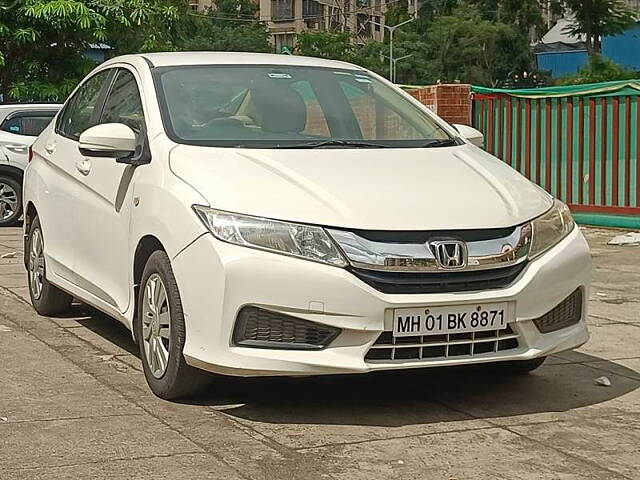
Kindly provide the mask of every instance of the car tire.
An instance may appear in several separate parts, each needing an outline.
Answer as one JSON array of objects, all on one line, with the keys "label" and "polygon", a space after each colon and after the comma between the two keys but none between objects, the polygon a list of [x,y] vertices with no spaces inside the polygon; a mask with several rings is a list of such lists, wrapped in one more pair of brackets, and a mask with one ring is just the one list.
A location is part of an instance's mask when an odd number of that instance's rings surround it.
[{"label": "car tire", "polygon": [[533,371],[541,366],[545,361],[547,357],[533,358],[535,359],[502,362],[497,365],[501,371],[508,374],[517,375],[525,375]]},{"label": "car tire", "polygon": [[28,257],[27,265],[29,290],[32,304],[37,313],[44,316],[50,316],[58,314],[68,310],[73,300],[73,297],[50,283],[46,277],[46,265],[44,251],[44,238],[41,225],[38,217],[36,217],[31,224],[27,245],[28,251],[27,253]]},{"label": "car tire", "polygon": [[150,388],[156,396],[168,400],[173,400],[194,395],[204,390],[209,385],[211,374],[190,366],[186,363],[183,353],[186,335],[186,329],[181,300],[176,280],[168,257],[164,251],[155,251],[149,258],[144,269],[138,295],[137,315],[134,321],[134,332],[138,343],[145,376]]},{"label": "car tire", "polygon": [[22,187],[20,183],[12,177],[0,176],[0,227],[8,227],[18,225],[23,212],[22,201]]}]

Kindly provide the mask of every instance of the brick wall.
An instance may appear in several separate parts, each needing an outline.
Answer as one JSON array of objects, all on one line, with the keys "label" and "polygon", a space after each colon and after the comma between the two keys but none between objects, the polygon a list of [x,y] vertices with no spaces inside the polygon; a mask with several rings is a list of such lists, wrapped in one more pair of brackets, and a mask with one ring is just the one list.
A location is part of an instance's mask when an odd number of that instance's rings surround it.
[{"label": "brick wall", "polygon": [[417,89],[409,90],[408,93],[410,94],[428,107],[447,122],[460,124],[471,125],[471,114],[472,110],[471,95],[471,86],[467,84],[440,84]]}]

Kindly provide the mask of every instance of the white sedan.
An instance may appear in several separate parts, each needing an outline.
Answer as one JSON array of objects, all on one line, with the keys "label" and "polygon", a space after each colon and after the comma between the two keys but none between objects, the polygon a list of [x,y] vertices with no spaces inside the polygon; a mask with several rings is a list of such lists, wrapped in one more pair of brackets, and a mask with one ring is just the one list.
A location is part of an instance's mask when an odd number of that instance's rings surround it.
[{"label": "white sedan", "polygon": [[51,121],[62,105],[50,104],[0,104],[0,227],[17,225],[22,215],[22,194],[23,172],[27,165],[29,148],[38,136]]},{"label": "white sedan", "polygon": [[478,132],[469,127],[448,125],[416,100],[372,72],[348,63],[296,56],[228,53],[167,53],[119,57],[102,64],[79,85],[57,117],[36,141],[25,181],[26,262],[33,305],[41,315],[63,312],[75,297],[111,315],[131,329],[139,347],[146,378],[155,395],[170,399],[195,393],[206,386],[210,372],[237,376],[334,374],[500,362],[511,370],[524,372],[536,368],[552,353],[573,349],[587,341],[586,308],[591,266],[588,246],[565,205],[477,146]]}]

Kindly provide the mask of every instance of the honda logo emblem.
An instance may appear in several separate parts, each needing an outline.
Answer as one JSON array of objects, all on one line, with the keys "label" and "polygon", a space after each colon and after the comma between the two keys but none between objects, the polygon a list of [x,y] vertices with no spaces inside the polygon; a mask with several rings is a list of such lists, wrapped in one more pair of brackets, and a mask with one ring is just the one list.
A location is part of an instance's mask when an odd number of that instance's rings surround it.
[{"label": "honda logo emblem", "polygon": [[464,268],[467,264],[467,248],[464,242],[456,240],[444,240],[440,241],[432,241],[428,243],[439,267],[443,269],[447,269],[451,270]]}]

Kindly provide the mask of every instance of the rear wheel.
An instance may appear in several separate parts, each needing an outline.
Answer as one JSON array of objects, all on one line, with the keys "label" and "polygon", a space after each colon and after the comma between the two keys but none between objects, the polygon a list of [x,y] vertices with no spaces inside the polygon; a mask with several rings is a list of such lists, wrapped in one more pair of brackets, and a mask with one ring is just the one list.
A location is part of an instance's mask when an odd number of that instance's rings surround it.
[{"label": "rear wheel", "polygon": [[29,290],[32,304],[37,313],[41,315],[50,316],[63,312],[69,308],[72,302],[73,297],[50,283],[46,277],[46,267],[44,251],[45,244],[41,226],[37,216],[32,223],[27,244],[28,250],[28,276]]},{"label": "rear wheel", "polygon": [[181,301],[176,281],[167,254],[162,251],[156,251],[149,257],[144,270],[139,290],[138,311],[134,326],[146,379],[153,393],[164,399],[171,400],[192,395],[202,391],[209,383],[210,375],[187,364],[182,353],[186,336],[186,331]]},{"label": "rear wheel", "polygon": [[17,225],[22,214],[22,189],[21,184],[12,177],[0,176],[0,227]]}]

